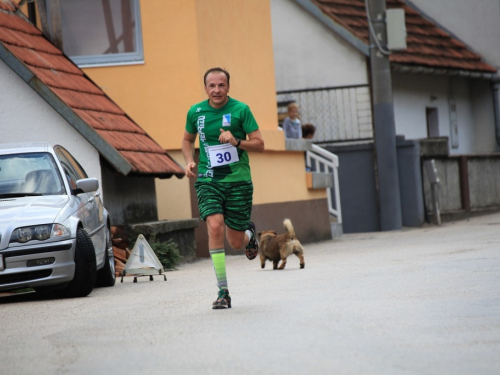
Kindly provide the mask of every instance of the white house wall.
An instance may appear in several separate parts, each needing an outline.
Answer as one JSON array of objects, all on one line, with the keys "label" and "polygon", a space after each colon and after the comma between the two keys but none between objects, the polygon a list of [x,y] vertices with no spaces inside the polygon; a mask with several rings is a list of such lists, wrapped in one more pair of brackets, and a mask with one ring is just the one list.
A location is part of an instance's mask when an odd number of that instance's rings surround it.
[{"label": "white house wall", "polygon": [[[476,153],[475,143],[473,111],[472,112],[470,83],[467,79],[433,76],[398,74],[392,74],[396,129],[397,135],[404,135],[406,139],[416,139],[427,138],[427,130],[426,107],[434,107],[438,109],[439,136],[449,137],[449,148],[451,154]],[[454,148],[451,144],[450,114],[449,97],[452,90],[457,110],[458,142],[458,147]]]},{"label": "white house wall", "polygon": [[368,84],[366,57],[356,49],[321,23],[293,0],[271,0],[271,9],[275,65],[276,85],[277,91],[364,84]]},{"label": "white house wall", "polygon": [[67,149],[81,164],[89,176],[97,178],[101,186],[101,171],[99,155],[98,151],[65,120],[41,97],[8,66],[0,60],[0,142],[4,143],[19,142],[49,142],[61,145]]}]

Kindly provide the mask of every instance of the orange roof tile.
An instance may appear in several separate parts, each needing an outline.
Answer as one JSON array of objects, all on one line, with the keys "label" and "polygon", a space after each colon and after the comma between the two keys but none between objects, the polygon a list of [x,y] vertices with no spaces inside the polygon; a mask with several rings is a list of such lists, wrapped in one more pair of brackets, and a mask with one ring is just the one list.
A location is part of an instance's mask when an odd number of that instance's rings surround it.
[{"label": "orange roof tile", "polygon": [[170,177],[174,175],[180,178],[184,176],[183,168],[169,156],[161,146],[156,142],[117,105],[72,62],[57,48],[43,36],[41,32],[25,18],[18,9],[18,5],[9,0],[0,0],[0,44],[9,52],[41,82],[80,119],[95,131],[97,135],[116,151],[131,168],[129,173],[162,177]]},{"label": "orange roof tile", "polygon": [[[416,10],[406,4],[404,0],[387,0],[387,8],[403,8],[405,12],[405,17],[407,33],[407,51],[393,51],[389,57],[391,62],[407,65],[427,66],[433,68],[462,70],[489,73],[495,73],[497,69],[483,61],[480,55],[469,50],[463,43],[447,33],[436,24],[426,19]],[[309,0],[320,8],[327,15],[350,31],[361,40],[368,44],[369,40],[368,27],[364,0]]]}]

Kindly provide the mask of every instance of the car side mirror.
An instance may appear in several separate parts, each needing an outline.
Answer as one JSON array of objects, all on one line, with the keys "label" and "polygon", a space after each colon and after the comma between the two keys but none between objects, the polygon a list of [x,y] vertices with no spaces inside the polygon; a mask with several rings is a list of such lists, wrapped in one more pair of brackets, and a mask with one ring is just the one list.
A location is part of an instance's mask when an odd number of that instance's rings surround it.
[{"label": "car side mirror", "polygon": [[88,178],[84,179],[76,180],[76,184],[77,188],[72,192],[75,194],[85,193],[90,192],[97,191],[99,187],[99,183],[97,179],[95,178]]}]

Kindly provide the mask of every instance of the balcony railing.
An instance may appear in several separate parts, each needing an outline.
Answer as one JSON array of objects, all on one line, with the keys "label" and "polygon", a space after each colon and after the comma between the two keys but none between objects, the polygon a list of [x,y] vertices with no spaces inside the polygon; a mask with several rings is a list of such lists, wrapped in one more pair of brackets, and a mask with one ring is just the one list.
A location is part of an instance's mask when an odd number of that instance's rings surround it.
[{"label": "balcony railing", "polygon": [[339,181],[338,173],[339,163],[338,157],[334,154],[317,145],[313,144],[312,146],[312,150],[306,152],[307,165],[311,168],[313,172],[326,173],[332,174],[333,178],[333,187],[327,189],[328,208],[331,216],[333,216],[338,224],[342,224],[342,216],[340,200]]},{"label": "balcony railing", "polygon": [[316,126],[316,132],[313,140],[317,143],[321,143],[356,140],[373,139],[372,115],[370,93],[368,84],[351,86],[333,87],[283,91],[277,92],[278,110],[278,115],[281,120],[286,117],[288,103],[295,102],[299,105],[299,114],[302,124],[310,123]]}]

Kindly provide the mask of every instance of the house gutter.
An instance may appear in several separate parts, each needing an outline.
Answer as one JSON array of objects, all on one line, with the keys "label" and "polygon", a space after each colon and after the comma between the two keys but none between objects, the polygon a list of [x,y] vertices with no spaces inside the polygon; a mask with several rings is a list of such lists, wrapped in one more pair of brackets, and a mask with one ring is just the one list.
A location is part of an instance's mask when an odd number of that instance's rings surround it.
[{"label": "house gutter", "polygon": [[414,74],[436,75],[443,76],[460,77],[493,81],[499,80],[500,78],[497,73],[493,73],[476,71],[471,71],[454,69],[438,68],[423,66],[413,66],[399,64],[395,63],[391,63],[391,70],[394,72]]}]

